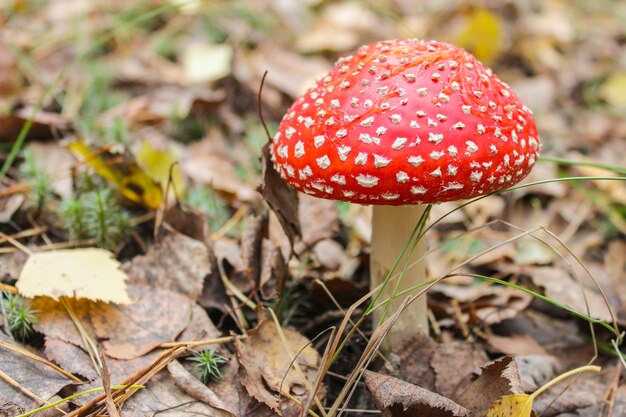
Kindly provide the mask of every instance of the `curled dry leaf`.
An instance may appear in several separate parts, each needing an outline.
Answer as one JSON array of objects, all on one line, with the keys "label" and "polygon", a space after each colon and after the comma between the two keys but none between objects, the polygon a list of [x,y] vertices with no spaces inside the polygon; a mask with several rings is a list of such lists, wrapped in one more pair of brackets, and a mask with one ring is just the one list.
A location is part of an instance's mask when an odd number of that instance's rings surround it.
[{"label": "curled dry leaf", "polygon": [[482,368],[482,374],[455,400],[461,405],[471,410],[474,415],[479,416],[484,416],[494,401],[503,396],[511,394],[523,394],[524,392],[516,363],[512,357],[506,356],[491,363]]},{"label": "curled dry leaf", "polygon": [[471,415],[470,411],[450,399],[415,385],[410,384],[399,379],[365,370],[364,377],[367,388],[373,398],[377,408],[381,411],[385,417],[467,417]]},{"label": "curled dry leaf", "polygon": [[[238,358],[244,378],[244,385],[250,395],[284,416],[300,416],[302,409],[279,393],[284,392],[288,393],[302,403],[306,403],[309,393],[300,373],[293,367],[291,358],[297,355],[296,361],[310,384],[313,385],[320,362],[320,357],[318,353],[310,344],[309,340],[297,332],[289,329],[282,329],[288,345],[283,344],[276,325],[271,320],[262,320],[255,329],[249,331],[247,339],[235,339],[235,345]],[[318,391],[318,397],[323,396],[323,392]]]},{"label": "curled dry leaf", "polygon": [[134,304],[127,306],[119,306],[100,304],[91,305],[90,315],[97,337],[103,339],[104,350],[108,356],[118,359],[131,359],[139,357],[149,352],[162,343],[174,340],[186,327],[190,321],[192,302],[188,297],[169,290],[140,286],[130,287],[133,297]]},{"label": "curled dry leaf", "polygon": [[486,353],[478,344],[459,341],[452,341],[452,342],[440,344],[435,351],[430,359],[430,362],[436,376],[436,392],[454,399],[457,394],[463,390],[467,384],[469,376],[474,372],[488,360]]},{"label": "curled dry leaf", "polygon": [[298,195],[296,191],[285,183],[275,169],[271,161],[269,142],[263,148],[262,161],[263,173],[260,187],[260,191],[264,199],[276,216],[289,240],[292,248],[297,238],[302,237],[300,222],[298,212]]},{"label": "curled dry leaf", "polygon": [[57,300],[61,297],[85,298],[90,300],[121,304],[131,303],[126,286],[127,275],[120,269],[120,264],[114,257],[112,253],[103,249],[92,248],[50,251],[37,253],[30,256],[22,270],[16,285],[21,295],[31,298],[39,296],[46,296]]}]

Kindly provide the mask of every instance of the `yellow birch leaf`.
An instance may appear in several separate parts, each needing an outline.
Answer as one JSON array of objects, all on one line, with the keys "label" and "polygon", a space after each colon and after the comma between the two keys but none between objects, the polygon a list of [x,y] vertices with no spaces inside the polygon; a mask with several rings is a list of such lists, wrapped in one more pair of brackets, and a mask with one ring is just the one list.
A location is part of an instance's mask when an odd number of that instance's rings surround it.
[{"label": "yellow birch leaf", "polygon": [[466,24],[461,32],[457,37],[455,41],[456,44],[470,51],[481,61],[488,66],[500,52],[502,45],[502,24],[500,18],[489,10],[484,8],[478,8],[471,11],[467,18]]},{"label": "yellow birch leaf", "polygon": [[111,153],[106,148],[94,150],[81,142],[77,141],[71,142],[68,146],[70,150],[78,160],[91,166],[96,173],[114,186],[118,188],[120,193],[129,200],[142,205],[149,209],[157,209],[163,201],[163,193],[160,185],[152,178],[142,170],[129,153]]},{"label": "yellow birch leaf", "polygon": [[153,179],[159,183],[165,188],[170,178],[170,168],[171,170],[172,182],[178,195],[182,195],[184,191],[184,183],[182,174],[179,165],[173,165],[179,160],[176,154],[172,149],[164,150],[155,149],[148,141],[143,141],[136,155],[137,162],[142,166],[147,174]]},{"label": "yellow birch leaf", "polygon": [[512,394],[501,397],[493,403],[487,412],[487,417],[530,417],[532,412],[533,398],[527,394]]},{"label": "yellow birch leaf", "polygon": [[606,101],[606,102],[617,110],[626,110],[626,71],[624,72],[618,72],[610,76],[607,80],[603,82],[599,90],[599,96]]},{"label": "yellow birch leaf", "polygon": [[126,285],[127,275],[120,269],[121,265],[108,250],[96,248],[83,248],[34,253],[30,256],[24,266],[17,281],[16,286],[20,294],[29,298],[40,296],[46,296],[57,300],[61,297],[73,297],[119,304],[129,304],[131,301],[128,294]]}]

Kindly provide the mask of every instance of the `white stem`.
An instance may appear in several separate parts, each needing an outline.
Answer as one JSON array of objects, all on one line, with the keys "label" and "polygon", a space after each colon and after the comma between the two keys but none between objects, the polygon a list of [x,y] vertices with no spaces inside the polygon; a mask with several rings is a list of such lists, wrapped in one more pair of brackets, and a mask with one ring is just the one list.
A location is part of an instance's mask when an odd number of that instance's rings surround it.
[{"label": "white stem", "polygon": [[[415,226],[425,209],[426,205],[398,206],[383,206],[373,205],[371,250],[370,259],[371,289],[383,283],[389,271],[407,243]],[[414,301],[403,311],[398,320],[391,329],[387,337],[384,350],[390,351],[393,347],[415,335],[428,333],[427,310],[426,297],[424,295]],[[424,261],[422,260],[407,269],[404,275],[388,283],[379,300],[389,297],[396,287],[397,280],[401,280],[396,291],[400,291],[427,281]],[[417,245],[408,262],[412,264],[425,255],[425,245],[422,239]],[[389,312],[393,313],[407,296],[406,294],[395,299],[392,303]],[[385,308],[380,306],[373,314],[374,324],[378,322]],[[395,273],[400,273],[403,269],[406,259],[406,255],[396,268]]]}]

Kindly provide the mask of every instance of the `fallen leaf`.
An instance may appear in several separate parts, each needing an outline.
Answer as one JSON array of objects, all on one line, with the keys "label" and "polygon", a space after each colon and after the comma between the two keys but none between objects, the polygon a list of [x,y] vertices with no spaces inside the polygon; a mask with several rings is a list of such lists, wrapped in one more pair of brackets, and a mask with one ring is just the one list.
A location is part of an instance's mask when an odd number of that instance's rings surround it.
[{"label": "fallen leaf", "polygon": [[23,194],[14,194],[6,197],[0,198],[0,223],[8,223],[11,219],[13,215],[22,205],[26,198]]},{"label": "fallen leaf", "polygon": [[487,412],[486,417],[529,417],[534,414],[532,409],[533,401],[529,394],[512,394],[510,395],[506,395],[494,402]]},{"label": "fallen leaf", "polygon": [[[37,315],[37,321],[34,325],[34,329],[48,338],[61,340],[72,344],[76,346],[83,346],[82,338],[68,314],[63,304],[48,297],[37,297],[32,302],[32,307],[39,312]],[[66,301],[80,322],[87,334],[93,339],[95,335],[89,316],[89,310],[91,301],[84,299],[67,298]]]},{"label": "fallen leaf", "polygon": [[[244,339],[235,339],[236,353],[245,378],[243,383],[250,395],[282,415],[295,417],[301,414],[300,406],[287,399],[282,394],[280,401],[277,396],[282,392],[286,392],[303,403],[307,401],[308,394],[306,386],[300,375],[292,366],[291,355],[297,355],[296,363],[299,365],[310,384],[313,385],[320,362],[320,356],[310,343],[308,339],[297,332],[289,329],[282,329],[289,345],[284,347],[275,324],[269,320],[263,320],[252,330],[248,331],[248,337]],[[323,397],[323,391],[316,394]]]},{"label": "fallen leaf", "polygon": [[298,196],[299,200],[298,213],[302,236],[301,241],[307,248],[315,244],[320,240],[333,237],[339,229],[339,215],[336,202],[331,200],[316,198],[299,192]]},{"label": "fallen leaf", "polygon": [[535,391],[540,387],[556,376],[561,367],[559,359],[551,355],[546,354],[540,355],[518,355],[514,357],[517,367],[519,371],[523,387],[525,392],[531,392]]},{"label": "fallen leaf", "polygon": [[142,170],[129,152],[113,153],[106,149],[93,149],[81,142],[75,141],[70,143],[68,147],[79,161],[92,167],[97,174],[119,189],[120,193],[129,200],[142,205],[149,209],[158,209],[163,199],[163,193],[160,185]]},{"label": "fallen leaf", "polygon": [[518,369],[515,361],[510,356],[506,356],[483,367],[480,375],[456,400],[457,403],[471,410],[474,415],[483,416],[490,407],[493,402],[506,395],[524,393]]},{"label": "fallen leaf", "polygon": [[471,412],[450,399],[420,387],[392,377],[365,370],[364,377],[367,388],[373,398],[377,408],[387,417],[461,417],[470,416]]},{"label": "fallen leaf", "polygon": [[30,298],[45,296],[57,300],[61,297],[72,297],[119,304],[130,304],[126,286],[127,275],[120,269],[120,264],[111,252],[96,248],[83,248],[34,253],[28,259],[22,270],[16,285],[21,295]]},{"label": "fallen leaf", "polygon": [[125,269],[129,277],[129,285],[144,285],[148,287],[174,291],[185,295],[193,300],[197,300],[201,294],[205,277],[213,272],[209,256],[209,249],[204,243],[176,232],[165,232],[149,250],[145,255],[135,256]]},{"label": "fallen leaf", "polygon": [[11,50],[4,42],[0,42],[0,96],[5,97],[17,92],[21,86],[21,78],[18,69],[18,63],[17,59]]},{"label": "fallen leaf", "polygon": [[186,46],[182,51],[181,63],[183,65],[186,82],[191,84],[208,83],[216,81],[229,75],[231,71],[231,63],[233,55],[232,45],[227,44],[193,43]]},{"label": "fallen leaf", "polygon": [[169,290],[139,286],[129,287],[133,300],[133,304],[126,306],[107,305],[100,303],[92,305],[90,309],[90,317],[97,337],[105,340],[101,343],[107,356],[118,359],[131,359],[139,357],[149,352],[162,343],[173,341],[185,328],[190,323],[192,302],[188,297]]},{"label": "fallen leaf", "polygon": [[395,350],[390,357],[397,373],[395,376],[408,383],[418,385],[421,387],[432,391],[435,390],[435,374],[430,364],[430,360],[438,345],[430,336],[419,334],[407,340]]},{"label": "fallen leaf", "polygon": [[455,39],[456,44],[470,51],[481,61],[488,65],[493,61],[500,51],[502,46],[503,36],[502,24],[500,18],[488,9],[484,8],[475,8],[467,14],[465,25],[462,31]]},{"label": "fallen leaf", "polygon": [[167,369],[172,378],[175,385],[179,389],[184,393],[208,406],[215,408],[211,415],[217,417],[230,416],[237,417],[237,415],[230,411],[228,405],[219,398],[218,395],[193,375],[178,361],[174,361],[168,364]]},{"label": "fallen leaf", "polygon": [[[33,118],[33,122],[26,136],[26,140],[47,140],[54,139],[58,130],[67,128],[69,122],[60,115],[52,113],[37,112]],[[0,115],[0,142],[6,142],[13,143],[17,138],[25,125],[32,114],[22,111],[18,114]]]},{"label": "fallen leaf", "polygon": [[302,236],[299,217],[298,198],[298,193],[281,179],[279,174],[275,170],[271,161],[270,150],[270,142],[263,147],[262,165],[263,169],[262,179],[260,187],[260,191],[264,199],[277,218],[290,242],[292,249],[296,240]]},{"label": "fallen leaf", "polygon": [[[71,380],[61,374],[42,364],[36,361],[24,358],[21,354],[14,352],[3,347],[0,347],[0,371],[7,375],[15,381],[22,387],[42,398],[48,400],[64,388],[72,384]],[[41,404],[22,393],[12,386],[8,384],[5,380],[0,378],[0,406],[11,403],[27,411],[40,406]],[[15,343],[5,336],[0,331],[0,340],[9,343]]]},{"label": "fallen leaf", "polygon": [[548,297],[573,309],[583,314],[588,314],[587,307],[589,308],[589,313],[591,317],[609,322],[612,322],[612,316],[606,303],[600,294],[582,285],[580,285],[570,276],[565,267],[545,267],[541,268],[537,267],[524,267],[523,274],[528,275],[535,284],[544,288],[544,294]]},{"label": "fallen leaf", "polygon": [[513,260],[516,265],[547,265],[553,263],[555,256],[555,252],[548,246],[540,242],[533,240],[528,240],[524,239],[517,242]]},{"label": "fallen leaf", "polygon": [[430,359],[430,363],[436,375],[436,392],[449,398],[453,398],[466,387],[468,376],[480,368],[488,359],[484,350],[477,343],[469,343],[462,341],[453,341],[440,344],[435,351]]},{"label": "fallen leaf", "polygon": [[64,148],[53,142],[47,143],[33,142],[28,145],[27,149],[33,153],[38,167],[48,174],[53,191],[63,199],[70,198],[73,194],[72,166],[76,163],[71,154]]},{"label": "fallen leaf", "polygon": [[626,71],[616,72],[610,75],[602,84],[599,89],[598,94],[602,99],[606,101],[609,105],[613,107],[616,112],[622,111],[626,109]]},{"label": "fallen leaf", "polygon": [[509,355],[525,355],[534,354],[545,355],[546,353],[545,349],[529,334],[514,334],[510,336],[500,336],[491,334],[487,336],[487,342],[493,347],[496,352],[503,353]]},{"label": "fallen leaf", "polygon": [[44,345],[44,353],[49,360],[59,365],[66,371],[75,375],[79,375],[91,381],[98,379],[99,377],[87,352],[78,346],[53,337],[46,337]]},{"label": "fallen leaf", "polygon": [[144,170],[155,182],[159,183],[164,190],[167,188],[167,184],[171,179],[172,185],[177,195],[184,195],[185,185],[178,161],[180,157],[174,149],[156,149],[148,140],[143,140],[136,155],[137,162]]}]

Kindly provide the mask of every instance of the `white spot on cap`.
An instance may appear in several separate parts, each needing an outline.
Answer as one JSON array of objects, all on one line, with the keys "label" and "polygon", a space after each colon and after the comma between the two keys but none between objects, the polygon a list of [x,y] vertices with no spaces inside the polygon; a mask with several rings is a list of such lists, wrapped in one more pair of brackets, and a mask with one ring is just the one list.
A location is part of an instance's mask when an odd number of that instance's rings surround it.
[{"label": "white spot on cap", "polygon": [[489,169],[492,166],[493,162],[491,161],[487,162],[483,162],[482,165],[485,169]]},{"label": "white spot on cap", "polygon": [[314,137],[314,146],[317,148],[321,147],[325,141],[325,136],[321,135],[319,135]]},{"label": "white spot on cap", "polygon": [[338,174],[336,174],[331,177],[330,181],[334,182],[341,185],[345,185],[346,184],[346,180],[345,176]]},{"label": "white spot on cap", "polygon": [[273,141],[276,142],[280,139],[281,133],[282,132],[276,132],[276,133],[273,137]]},{"label": "white spot on cap", "polygon": [[426,188],[425,188],[421,186],[412,186],[410,191],[411,191],[412,194],[417,195],[425,194],[427,192]]},{"label": "white spot on cap", "polygon": [[420,128],[420,125],[416,122],[418,121],[412,120],[410,122],[410,127],[413,128]]},{"label": "white spot on cap", "polygon": [[457,155],[458,154],[458,150],[454,145],[450,145],[452,146],[449,146],[447,150],[448,150],[449,155],[453,157]]},{"label": "white spot on cap", "polygon": [[295,146],[294,153],[295,157],[298,158],[302,157],[304,154],[305,153],[304,148],[304,144],[302,141],[298,141]]},{"label": "white spot on cap", "polygon": [[482,135],[486,130],[485,126],[479,123],[478,125],[477,123],[477,130],[478,134]]},{"label": "white spot on cap", "polygon": [[453,182],[446,184],[443,188],[444,191],[453,190],[457,190],[462,189],[464,188],[462,184],[458,182]]},{"label": "white spot on cap", "polygon": [[344,196],[348,198],[352,198],[355,194],[355,192],[353,191],[347,190],[343,190],[342,192]]},{"label": "white spot on cap", "polygon": [[351,151],[351,147],[343,145],[344,146],[339,146],[337,149],[339,155],[339,159],[342,161],[346,161],[348,153]]},{"label": "white spot on cap", "polygon": [[358,184],[363,187],[367,188],[371,188],[376,186],[379,182],[379,178],[375,176],[367,174],[359,174],[356,178]]},{"label": "white spot on cap", "polygon": [[350,101],[351,106],[354,107],[358,107],[359,103],[359,98],[355,97],[352,97]]},{"label": "white spot on cap", "polygon": [[344,90],[350,87],[350,82],[348,81],[342,81],[344,82],[340,83],[339,88],[342,90]]},{"label": "white spot on cap", "polygon": [[481,98],[483,96],[483,92],[476,90],[474,91],[473,92],[474,96],[478,98]]},{"label": "white spot on cap", "polygon": [[466,141],[467,149],[467,153],[473,153],[479,150],[478,146],[473,142],[471,141]]},{"label": "white spot on cap", "polygon": [[300,180],[304,180],[308,177],[312,176],[313,174],[311,167],[308,165],[302,169],[298,171],[299,175]]},{"label": "white spot on cap", "polygon": [[460,121],[458,122],[452,126],[452,129],[459,129],[459,130],[464,128],[465,126],[466,125],[462,122]]},{"label": "white spot on cap", "polygon": [[423,88],[419,88],[415,91],[419,94],[418,95],[423,97],[427,95],[428,91],[426,87],[421,87]]},{"label": "white spot on cap", "polygon": [[379,168],[387,166],[392,160],[383,156],[375,154],[374,155],[374,167]]},{"label": "white spot on cap", "polygon": [[464,114],[470,114],[471,110],[471,106],[469,105],[462,105],[462,110]]},{"label": "white spot on cap", "polygon": [[417,167],[425,161],[421,156],[409,156],[408,159],[409,164],[414,165],[412,166]]},{"label": "white spot on cap", "polygon": [[339,138],[343,138],[343,137],[347,136],[348,132],[347,129],[339,129],[335,134],[336,137]]},{"label": "white spot on cap", "polygon": [[404,77],[407,82],[411,83],[415,81],[416,79],[416,75],[414,74],[404,74]]},{"label": "white spot on cap", "polygon": [[368,154],[364,152],[359,152],[357,156],[355,157],[355,161],[354,161],[356,165],[365,165],[367,161],[368,157]]},{"label": "white spot on cap", "polygon": [[434,177],[441,177],[442,175],[441,169],[442,168],[438,167],[436,169],[430,172],[430,175]]},{"label": "white spot on cap", "polygon": [[396,173],[396,178],[398,183],[404,183],[408,181],[409,179],[409,177],[407,173],[403,171],[400,171]]},{"label": "white spot on cap", "polygon": [[426,115],[425,111],[421,110],[417,110],[419,111],[416,111],[416,115],[419,117],[425,117]]},{"label": "white spot on cap", "polygon": [[372,100],[368,99],[366,99],[365,101],[364,99],[363,107],[366,108],[370,108],[374,105],[373,104]]},{"label": "white spot on cap", "polygon": [[330,101],[331,106],[334,108],[336,108],[340,106],[340,101],[338,99],[334,99]]},{"label": "white spot on cap", "polygon": [[470,175],[470,180],[473,182],[479,182],[483,175],[483,173],[479,171],[472,171]]},{"label": "white spot on cap", "polygon": [[383,95],[381,94],[386,94],[388,92],[389,88],[388,86],[380,86],[382,87],[378,87],[376,90],[377,93]]},{"label": "white spot on cap", "polygon": [[371,126],[374,121],[374,117],[372,116],[371,116],[364,119],[359,123],[361,125],[359,126],[367,127]]},{"label": "white spot on cap", "polygon": [[443,151],[432,151],[429,156],[434,160],[438,160],[445,155],[445,152]]},{"label": "white spot on cap", "polygon": [[457,174],[459,168],[453,165],[449,165],[447,168],[447,173],[449,176],[453,176]]},{"label": "white spot on cap", "polygon": [[287,145],[283,145],[283,146],[278,147],[277,152],[278,155],[284,158],[288,158],[289,153],[288,151],[288,147]]},{"label": "white spot on cap", "polygon": [[430,127],[434,127],[438,126],[438,123],[434,120],[430,118],[428,118],[427,121],[428,126]]},{"label": "white spot on cap", "polygon": [[429,135],[428,141],[437,145],[443,141],[444,137],[444,135],[440,133],[437,134],[435,133],[430,132]]},{"label": "white spot on cap", "polygon": [[447,120],[448,118],[448,117],[442,114],[437,114],[436,117],[438,120],[442,122]]},{"label": "white spot on cap", "polygon": [[286,170],[288,175],[292,177],[294,176],[294,169],[291,165],[287,164],[284,165],[284,166]]},{"label": "white spot on cap", "polygon": [[317,164],[320,168],[325,169],[329,167],[331,163],[331,162],[328,156],[326,155],[316,159]]},{"label": "white spot on cap", "polygon": [[358,139],[367,144],[376,143],[374,144],[379,145],[380,143],[380,138],[371,136],[370,135],[365,133],[361,133]]},{"label": "white spot on cap", "polygon": [[491,144],[490,147],[490,154],[493,155],[497,154],[497,152],[498,152],[496,147],[495,144]]},{"label": "white spot on cap", "polygon": [[438,95],[439,101],[441,101],[443,103],[448,103],[450,100],[449,96],[443,93],[441,93]]},{"label": "white spot on cap", "polygon": [[393,114],[389,116],[390,121],[394,124],[399,124],[402,120],[402,116],[399,114]]},{"label": "white spot on cap", "polygon": [[395,139],[392,145],[392,149],[397,150],[398,150],[402,149],[405,145],[408,139],[404,137],[399,137]]},{"label": "white spot on cap", "polygon": [[510,96],[510,92],[509,91],[505,89],[501,89],[500,92],[504,97],[508,97]]},{"label": "white spot on cap", "polygon": [[325,121],[325,125],[328,126],[332,126],[335,122],[334,117],[330,116],[332,117],[330,117]]},{"label": "white spot on cap", "polygon": [[378,135],[382,135],[382,134],[386,133],[387,129],[387,128],[383,126],[379,126],[376,130],[376,134]]},{"label": "white spot on cap", "polygon": [[386,192],[381,195],[381,197],[385,200],[393,200],[398,199],[400,195],[387,192]]},{"label": "white spot on cap", "polygon": [[296,129],[291,126],[288,126],[285,130],[285,135],[287,139],[290,139],[296,131]]}]

